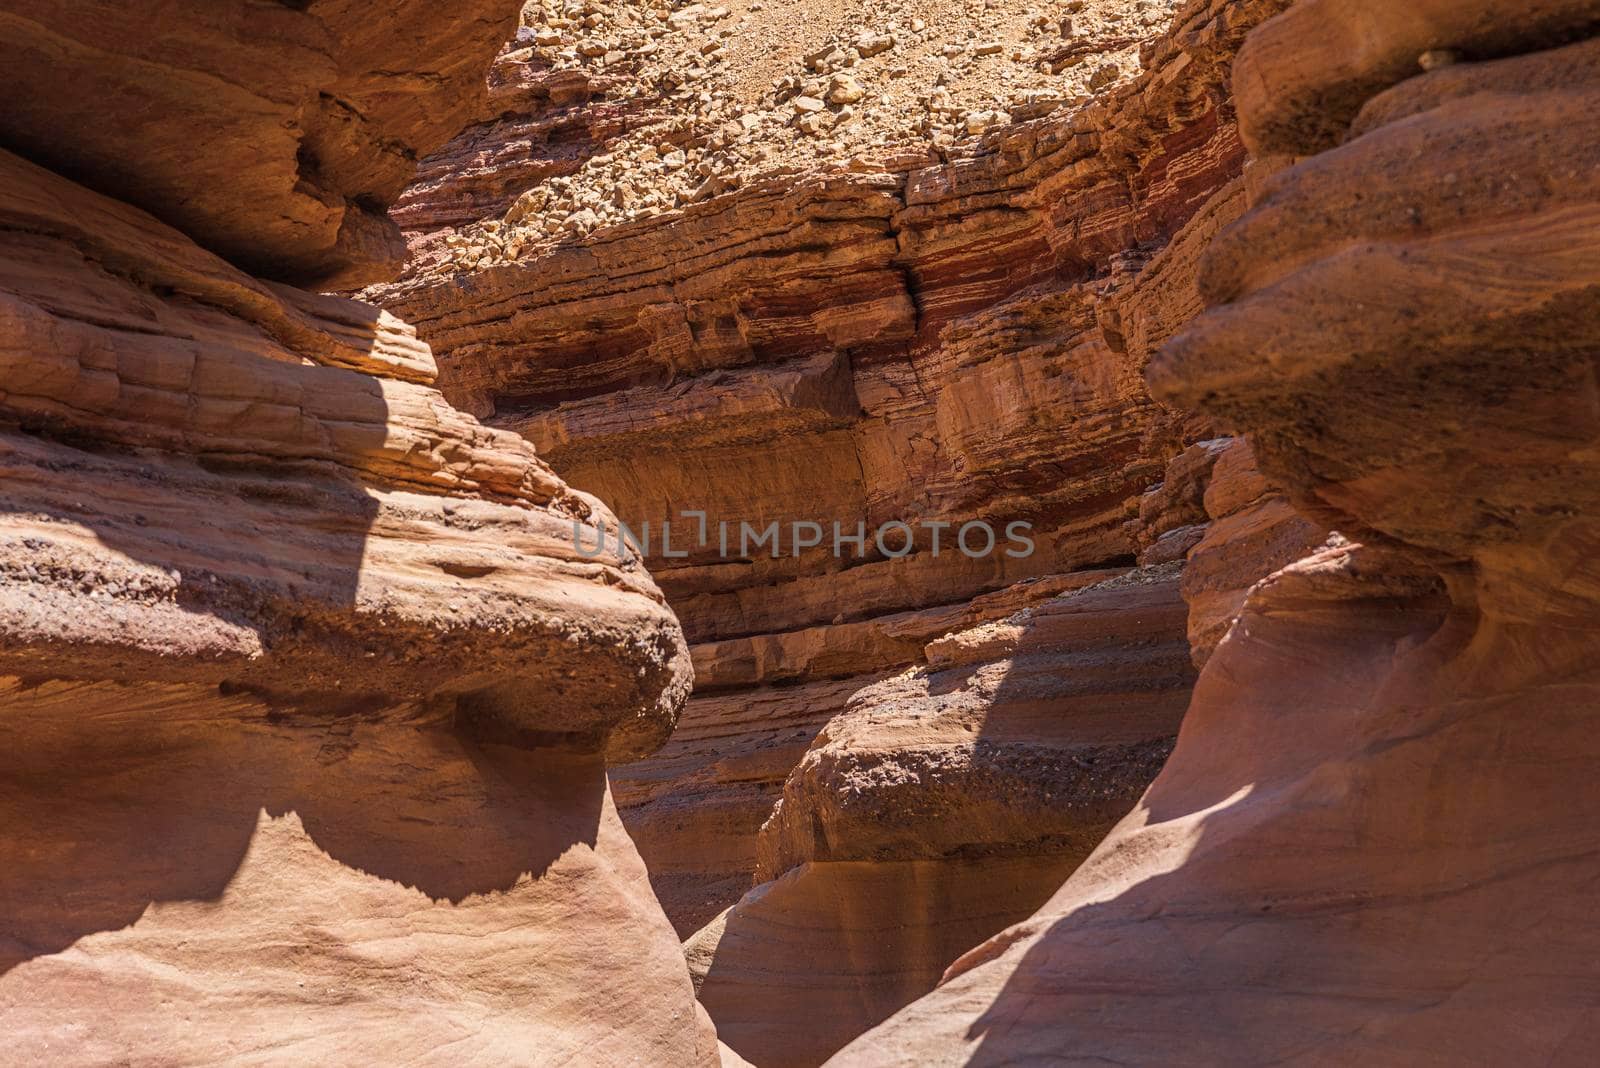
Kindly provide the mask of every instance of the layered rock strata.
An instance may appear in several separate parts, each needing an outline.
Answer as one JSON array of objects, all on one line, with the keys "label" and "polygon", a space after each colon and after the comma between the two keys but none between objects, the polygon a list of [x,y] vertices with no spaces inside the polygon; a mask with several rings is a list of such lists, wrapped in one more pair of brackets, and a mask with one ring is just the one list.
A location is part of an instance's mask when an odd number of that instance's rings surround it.
[{"label": "layered rock strata", "polygon": [[[624,549],[579,556],[568,532],[611,516],[594,498],[568,488],[518,435],[482,426],[434,389],[434,357],[409,326],[377,307],[261,281],[151,215],[0,150],[0,572],[0,808],[9,831],[0,850],[0,1012],[8,1059],[20,1063],[359,1063],[397,1061],[717,1064],[715,1033],[696,1005],[681,953],[611,799],[604,764],[649,753],[670,733],[691,679],[683,635],[639,558]],[[316,277],[328,262],[371,268],[366,246],[335,241],[341,214],[378,213],[399,171],[375,185],[347,173],[355,158],[324,154],[330,185],[295,182],[296,146],[260,124],[315,123],[296,101],[366,102],[341,143],[366,159],[367,138],[384,137],[398,155],[445,135],[457,82],[478,80],[501,26],[468,12],[447,27],[404,5],[391,21],[319,3],[194,9],[132,4],[64,30],[62,4],[10,6],[1,78],[24,87],[0,137],[33,150],[108,81],[119,91],[41,157],[185,224],[214,249],[260,240],[249,260]],[[42,57],[95,72],[52,106]],[[294,35],[310,26],[339,64],[283,70],[304,60]],[[293,219],[305,197],[328,209],[329,227],[275,229],[265,217]],[[117,116],[151,98],[169,101],[131,142]],[[427,30],[434,50],[423,69],[394,51]],[[260,131],[252,156],[228,155]],[[214,152],[186,171],[187,152]]]},{"label": "layered rock strata", "polygon": [[1158,396],[1203,408],[1249,434],[1259,468],[1305,517],[1347,536],[1257,583],[1202,672],[1173,757],[1143,800],[1038,914],[963,957],[938,988],[841,1052],[835,1065],[1055,1062],[1225,1063],[1585,1064],[1600,1021],[1590,887],[1600,873],[1592,712],[1600,698],[1600,583],[1597,579],[1600,287],[1593,188],[1600,7],[1558,0],[1511,12],[1504,5],[1304,1],[1252,35],[1236,67],[1243,131],[1261,159],[1305,157],[1262,182],[1250,213],[1213,243],[1201,282],[1210,310],[1166,349],[1149,376]]},{"label": "layered rock strata", "polygon": [[[629,81],[624,74],[551,66],[526,49],[507,46],[496,59],[487,82],[487,121],[474,124],[419,162],[415,178],[399,197],[390,215],[409,235],[445,237],[459,227],[504,216],[523,193],[578,171],[618,136],[667,118],[661,107],[621,91]],[[443,243],[418,241],[419,248]]]},{"label": "layered rock strata", "polygon": [[928,666],[863,689],[824,728],[786,782],[782,798],[760,834],[760,886],[686,943],[702,1000],[729,1046],[763,1067],[816,1065],[853,1037],[933,987],[949,962],[993,932],[1030,914],[1047,899],[1135,800],[1166,759],[1193,682],[1176,567],[1127,573],[1040,603],[1004,619],[938,639],[927,647]]},{"label": "layered rock strata", "polygon": [[[1242,158],[1227,92],[1228,63],[1244,31],[1282,5],[1190,3],[1165,36],[1144,45],[1146,74],[1089,106],[1010,126],[945,164],[890,159],[752,183],[681,210],[604,229],[445,278],[427,269],[372,295],[417,326],[439,354],[444,394],[494,425],[523,433],[567,480],[604,498],[634,531],[653,531],[649,564],[690,639],[699,683],[676,736],[656,759],[612,773],[622,807],[679,931],[687,935],[747,890],[756,867],[756,835],[808,745],[858,689],[919,662],[930,639],[1011,613],[1054,577],[1104,565],[1131,566],[1143,550],[1138,500],[1186,445],[1209,437],[1206,425],[1151,400],[1139,376],[1152,348],[1199,307],[1193,264],[1208,237],[1243,208]],[[719,551],[720,523],[783,531],[785,551]],[[900,558],[872,542],[870,531],[895,520],[919,530],[916,550]],[[987,523],[1001,544],[979,559],[955,550],[954,537],[971,522]],[[809,521],[823,528],[824,545],[791,555],[789,533]],[[1005,530],[1025,522],[1034,551],[1008,557]],[[869,531],[864,548],[832,552],[832,522],[846,535]],[[926,523],[943,524],[943,551],[935,555]],[[688,511],[705,512],[710,534],[702,541]],[[677,557],[661,551],[664,523],[672,526]]]},{"label": "layered rock strata", "polygon": [[1201,492],[1207,522],[1197,530],[1198,538],[1187,554],[1182,593],[1189,606],[1188,628],[1190,647],[1197,666],[1203,666],[1241,613],[1250,589],[1259,581],[1311,553],[1328,540],[1331,533],[1295,510],[1286,497],[1261,474],[1247,439],[1224,439]]},{"label": "layered rock strata", "polygon": [[[447,238],[431,244],[417,270],[440,275],[521,256],[524,249],[699,203],[753,182],[837,168],[851,160],[899,156],[932,162],[945,152],[965,153],[984,132],[1080,103],[1138,74],[1141,48],[1169,23],[1180,0],[1076,0],[1068,12],[1042,10],[1023,0],[994,0],[979,7],[960,0],[884,0],[876,5],[800,0],[744,0],[712,6],[679,0],[654,6],[619,0],[528,0],[520,29],[491,80],[498,119],[467,131],[424,164],[424,176],[403,206],[407,227]],[[492,216],[471,211],[497,202]]]},{"label": "layered rock strata", "polygon": [[[702,692],[692,698],[668,743],[649,759],[612,768],[611,777],[627,822],[649,867],[651,879],[681,936],[688,937],[751,889],[758,876],[759,833],[782,794],[786,780],[826,724],[879,681],[898,673],[897,666],[924,660],[929,642],[984,621],[1002,620],[1054,596],[1117,574],[1094,571],[1030,581],[950,607],[899,613],[855,627],[815,628],[796,637],[833,646],[827,657],[799,656],[779,663],[841,667],[843,671],[879,668],[871,673]],[[702,656],[696,668],[700,686],[713,676]]]}]

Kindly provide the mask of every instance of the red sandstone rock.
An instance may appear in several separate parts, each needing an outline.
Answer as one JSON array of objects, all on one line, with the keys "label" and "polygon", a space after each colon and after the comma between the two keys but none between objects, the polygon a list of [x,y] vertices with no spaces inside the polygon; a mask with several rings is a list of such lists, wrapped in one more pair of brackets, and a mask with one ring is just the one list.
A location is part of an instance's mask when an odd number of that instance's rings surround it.
[{"label": "red sandstone rock", "polygon": [[415,178],[398,199],[391,215],[416,241],[433,232],[504,214],[520,194],[553,177],[572,174],[608,141],[637,126],[660,118],[659,113],[638,109],[635,101],[613,102],[607,98],[621,78],[573,69],[550,70],[526,49],[509,48],[498,57],[490,73],[487,109],[495,118],[469,127],[418,164]]},{"label": "red sandstone rock", "polygon": [[1342,141],[1358,112],[1381,91],[1423,73],[1423,54],[1444,52],[1454,60],[1480,61],[1562,44],[1600,30],[1600,7],[1591,0],[1528,0],[1513,13],[1493,0],[1416,0],[1401,6],[1382,0],[1306,0],[1255,34],[1248,52],[1241,55],[1237,81],[1245,134],[1256,154],[1283,153],[1308,154],[1328,149]]},{"label": "red sandstone rock", "polygon": [[[1593,183],[1600,96],[1593,40],[1555,48],[1567,33],[1600,27],[1600,9],[1588,3],[1386,5],[1308,0],[1252,36],[1237,66],[1244,126],[1264,149],[1310,156],[1264,180],[1252,210],[1212,245],[1201,286],[1213,307],[1151,365],[1152,388],[1172,402],[1196,404],[1248,435],[1261,470],[1306,516],[1362,541],[1331,546],[1258,583],[1202,673],[1173,757],[1142,801],[1042,911],[958,961],[939,988],[839,1054],[835,1065],[1052,1062],[1586,1065],[1600,1021],[1591,963],[1600,947],[1590,889],[1600,873],[1593,711],[1597,701],[1600,398],[1595,379],[1600,281]],[[1423,72],[1419,51],[1456,48],[1467,62]]]},{"label": "red sandstone rock", "polygon": [[691,696],[669,741],[651,758],[610,768],[610,784],[655,887],[680,938],[688,938],[751,889],[757,862],[757,837],[789,774],[823,726],[844,707],[855,692],[877,680],[877,675],[836,680],[815,680],[799,685],[736,690]]},{"label": "red sandstone rock", "polygon": [[847,709],[827,724],[790,776],[760,838],[759,886],[686,944],[704,1003],[725,1043],[763,1066],[816,1065],[854,1036],[933,987],[944,968],[967,948],[1042,904],[1132,802],[1165,760],[1192,681],[1176,572],[1132,572],[941,640],[928,653],[936,667],[896,676],[856,693]]},{"label": "red sandstone rock", "polygon": [[929,860],[808,862],[757,888],[689,939],[684,946],[703,1001],[733,1045],[763,1068],[818,1065],[852,1037],[932,988],[952,959],[994,932],[1028,915],[1058,887],[1082,855],[1050,854]]},{"label": "red sandstone rock", "polygon": [[490,0],[442,5],[424,0],[404,0],[375,8],[347,0],[145,4],[12,0],[1,13],[0,136],[8,147],[97,189],[146,209],[238,265],[273,278],[326,288],[351,287],[395,275],[406,253],[402,237],[384,213],[414,174],[415,162],[479,117],[485,102],[483,72],[516,23],[516,4]]},{"label": "red sandstone rock", "polygon": [[1204,493],[1204,506],[1211,519],[1201,538],[1189,553],[1183,579],[1183,594],[1190,608],[1188,630],[1195,665],[1203,666],[1240,614],[1251,586],[1262,579],[1312,552],[1328,538],[1328,532],[1297,513],[1285,498],[1260,475],[1247,440],[1236,439],[1217,457]]},{"label": "red sandstone rock", "polygon": [[[1115,563],[1126,567],[1141,550],[1137,500],[1187,444],[1212,436],[1209,426],[1151,401],[1140,375],[1153,347],[1200,307],[1195,262],[1208,237],[1243,208],[1239,145],[1226,92],[1227,66],[1243,31],[1276,3],[1187,8],[1171,35],[1148,48],[1148,74],[1088,109],[1015,125],[987,139],[980,154],[929,167],[923,158],[755,183],[669,214],[603,230],[460,275],[436,274],[430,244],[412,274],[369,295],[416,324],[439,356],[444,394],[491,424],[524,433],[566,481],[597,494],[635,529],[672,522],[676,538],[694,522],[674,514],[689,507],[730,523],[937,521],[950,523],[943,554],[835,559],[826,550],[795,558],[722,559],[713,541],[678,560],[655,554],[649,564],[693,643],[699,692],[663,762],[615,772],[621,804],[679,930],[691,930],[735,899],[753,871],[753,839],[793,761],[850,691],[919,660],[929,640],[975,623],[968,602],[1021,581]],[[558,103],[531,90],[523,105],[440,152],[466,169],[459,183],[431,178],[414,191],[419,231],[457,221],[452,204],[493,212],[531,174],[519,161],[556,158],[538,131],[561,121],[581,153],[611,118],[583,93]],[[973,520],[1033,523],[1034,555],[973,561],[949,548],[955,529]],[[1161,558],[1179,559],[1189,543],[1170,538]],[[774,722],[739,711],[741,698]],[[527,87],[539,76],[523,61]]]},{"label": "red sandstone rock", "polygon": [[456,1063],[717,1064],[710,1022],[697,1025],[684,961],[613,806],[599,757],[481,743],[411,709],[341,716],[324,709],[286,710],[208,687],[119,681],[5,683],[0,805],[10,829],[0,853],[0,1011],[11,1063],[364,1063],[438,1059]]},{"label": "red sandstone rock", "polygon": [[[651,758],[613,768],[610,775],[617,798],[676,928],[687,938],[751,888],[757,869],[757,835],[782,793],[786,780],[824,725],[887,673],[923,660],[946,667],[948,639],[930,640],[951,631],[1006,617],[1027,606],[1117,575],[1116,571],[1093,571],[1033,580],[961,604],[800,632],[824,648],[843,649],[852,670],[870,672],[841,679],[811,679],[793,684],[714,688],[715,677],[697,673],[698,693],[690,699],[669,742]],[[762,647],[772,653],[771,668],[781,679],[804,679],[815,658],[785,659],[790,650],[810,651],[808,642],[784,643],[781,636]],[[873,589],[846,587],[864,598],[855,607],[866,607]],[[694,647],[698,666],[708,662],[704,647]],[[859,645],[841,645],[854,635]]]},{"label": "red sandstone rock", "polygon": [[[483,427],[452,409],[430,388],[432,357],[406,325],[370,306],[273,287],[245,276],[143,214],[102,198],[12,156],[1,156],[0,223],[9,252],[0,268],[0,315],[6,320],[6,517],[18,564],[4,595],[6,638],[0,664],[9,675],[91,679],[149,677],[253,693],[273,702],[384,706],[439,697],[504,730],[565,735],[575,747],[634,755],[660,745],[685,689],[683,639],[637,558],[612,554],[585,561],[572,544],[572,522],[607,515],[594,500],[567,488],[516,435]],[[528,708],[524,688],[571,672],[587,681]],[[103,611],[80,610],[93,592],[105,602]]]},{"label": "red sandstone rock", "polygon": [[1125,528],[1140,549],[1139,557],[1141,564],[1153,566],[1185,558],[1204,533],[1208,518],[1204,501],[1214,468],[1230,440],[1220,437],[1196,443],[1169,461],[1162,481],[1148,489],[1140,498],[1137,517],[1128,521]]},{"label": "red sandstone rock", "polygon": [[604,762],[647,754],[669,733],[691,681],[683,635],[636,555],[614,550],[586,560],[572,547],[571,523],[610,517],[596,500],[566,487],[521,438],[455,411],[433,387],[434,358],[407,325],[374,307],[252,279],[158,221],[10,154],[0,153],[0,573],[0,809],[10,830],[0,848],[0,1010],[8,1059],[21,1063],[355,1063],[397,1061],[717,1064],[715,1029],[696,1007],[683,958],[610,798]]}]

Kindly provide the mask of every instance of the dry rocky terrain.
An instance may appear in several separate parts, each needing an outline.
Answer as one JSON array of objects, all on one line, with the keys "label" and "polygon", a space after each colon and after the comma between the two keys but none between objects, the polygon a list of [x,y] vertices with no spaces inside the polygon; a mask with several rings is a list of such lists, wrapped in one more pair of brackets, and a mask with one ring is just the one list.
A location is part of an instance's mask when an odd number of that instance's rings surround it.
[{"label": "dry rocky terrain", "polygon": [[591,99],[616,116],[601,145],[569,170],[524,192],[498,217],[472,220],[424,261],[427,272],[441,273],[520,257],[526,249],[579,236],[597,228],[674,211],[755,182],[948,158],[1010,123],[1085,107],[1105,90],[1140,72],[1142,51],[1170,22],[1177,0],[1074,0],[1058,7],[1011,0],[891,0],[887,3],[736,0],[733,4],[547,1],[527,4],[514,45],[499,60],[508,80],[548,82],[553,103]]}]

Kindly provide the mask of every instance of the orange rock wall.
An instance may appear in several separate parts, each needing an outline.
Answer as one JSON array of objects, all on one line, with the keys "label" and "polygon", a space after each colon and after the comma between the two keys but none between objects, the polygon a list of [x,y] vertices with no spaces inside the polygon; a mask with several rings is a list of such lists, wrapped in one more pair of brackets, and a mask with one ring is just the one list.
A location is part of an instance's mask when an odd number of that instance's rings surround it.
[{"label": "orange rock wall", "polygon": [[[757,833],[806,746],[859,688],[921,661],[928,640],[1007,614],[1063,587],[1048,577],[1106,565],[1130,566],[1143,549],[1138,499],[1184,446],[1207,435],[1205,424],[1153,402],[1139,377],[1154,346],[1200,307],[1193,266],[1207,238],[1242,208],[1241,149],[1227,93],[1227,65],[1242,33],[1276,6],[1192,4],[1147,52],[1147,75],[1081,114],[1023,123],[988,138],[976,157],[759,182],[672,214],[612,228],[534,256],[449,277],[428,272],[429,230],[451,221],[423,203],[443,203],[443,189],[426,182],[416,191],[422,268],[371,295],[415,324],[440,356],[442,389],[454,402],[528,438],[562,476],[605,500],[633,529],[673,522],[675,540],[695,526],[680,510],[706,511],[713,544],[647,561],[690,639],[698,686],[675,736],[655,759],[612,772],[621,808],[680,932],[688,935],[751,885]],[[889,559],[879,552],[723,559],[715,548],[716,521],[766,525],[947,521],[946,552]],[[1033,555],[972,560],[947,547],[961,523],[982,519],[1001,533],[1011,521],[1032,524]],[[439,158],[497,159],[486,147],[515,124],[594,110],[574,96],[561,109],[533,90],[524,121],[507,116],[454,145]],[[501,199],[469,176],[462,197],[492,209]],[[510,53],[500,66],[508,85],[519,77]]]},{"label": "orange rock wall", "polygon": [[[1206,660],[1172,758],[1144,798],[1042,910],[956,962],[939,988],[847,1047],[830,1064],[879,1066],[1025,1062],[1586,1065],[1600,1021],[1591,965],[1600,938],[1589,912],[1597,866],[1594,709],[1600,696],[1595,455],[1600,432],[1593,185],[1600,7],[1576,0],[1526,4],[1303,0],[1250,36],[1235,67],[1242,129],[1253,153],[1281,164],[1256,186],[1249,212],[1210,245],[1200,279],[1208,310],[1161,352],[1147,374],[1157,396],[1202,409],[1247,434],[1261,474],[1309,523],[1344,535],[1249,588],[1240,615]],[[1270,493],[1238,510],[1207,497],[1260,532]],[[1217,592],[1242,586],[1208,563]]]},{"label": "orange rock wall", "polygon": [[11,4],[0,16],[0,389],[0,812],[0,1025],[8,1063],[358,1063],[419,1058],[462,1063],[719,1063],[713,1027],[696,1005],[684,960],[611,799],[604,763],[651,753],[673,728],[691,681],[683,633],[637,555],[619,549],[586,559],[571,548],[570,525],[610,516],[598,500],[568,487],[520,437],[455,410],[435,387],[435,358],[409,325],[374,306],[263,280],[261,274],[324,283],[381,276],[399,233],[382,212],[411,174],[411,161],[474,116],[483,71],[515,12],[401,3],[380,13],[320,0],[307,4]]}]

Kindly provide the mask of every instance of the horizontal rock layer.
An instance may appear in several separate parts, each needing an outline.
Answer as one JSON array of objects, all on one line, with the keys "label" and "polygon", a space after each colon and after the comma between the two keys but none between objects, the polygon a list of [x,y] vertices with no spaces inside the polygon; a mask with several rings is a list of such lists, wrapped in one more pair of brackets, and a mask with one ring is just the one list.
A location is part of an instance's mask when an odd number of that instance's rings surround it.
[{"label": "horizontal rock layer", "polygon": [[1183,595],[1189,606],[1189,639],[1196,666],[1203,666],[1241,612],[1250,589],[1258,581],[1312,553],[1327,540],[1329,533],[1299,514],[1259,472],[1248,440],[1232,439],[1217,456],[1203,493],[1204,508],[1210,520],[1189,552],[1183,578]]},{"label": "horizontal rock layer", "polygon": [[[825,724],[844,710],[855,696],[897,666],[924,659],[926,643],[950,631],[1008,616],[1023,607],[1118,574],[1107,570],[1030,581],[953,606],[897,614],[855,626],[812,628],[795,636],[819,642],[832,665],[844,664],[847,671],[873,671],[839,678],[799,678],[779,684],[713,690],[692,696],[667,744],[649,759],[611,768],[612,783],[655,885],[681,935],[690,935],[750,889],[758,867],[758,836],[789,776]],[[714,678],[703,656],[696,663],[698,686]],[[774,659],[792,664],[781,645]],[[819,664],[817,658],[803,658],[800,666]],[[752,643],[721,643],[749,648]]]},{"label": "horizontal rock layer", "polygon": [[[686,675],[681,634],[637,557],[609,554],[585,560],[572,547],[571,524],[607,514],[594,500],[567,488],[520,438],[457,413],[431,388],[432,356],[407,325],[368,305],[267,285],[242,274],[143,214],[98,196],[13,156],[0,155],[5,194],[0,201],[0,315],[5,321],[4,459],[7,563],[0,670],[19,677],[98,679],[136,676],[219,687],[287,705],[379,707],[429,700],[509,731],[530,731],[583,748],[635,753],[656,747],[670,731]],[[541,688],[552,683],[542,707],[530,709],[519,686]]]},{"label": "horizontal rock layer", "polygon": [[0,734],[0,810],[10,831],[0,849],[0,1007],[10,1057],[34,1063],[330,1063],[419,1057],[467,1064],[579,1058],[599,1063],[718,1064],[714,1028],[697,1008],[681,953],[610,798],[604,761],[637,757],[662,744],[687,694],[690,666],[681,631],[638,557],[623,549],[578,555],[570,528],[610,518],[599,502],[566,486],[520,437],[457,412],[433,386],[434,358],[408,325],[372,306],[251,278],[153,217],[4,151],[0,155]]},{"label": "horizontal rock layer", "polygon": [[418,237],[505,214],[519,195],[553,177],[570,175],[613,139],[637,127],[662,118],[661,111],[639,107],[639,101],[613,99],[622,76],[569,68],[553,69],[525,48],[506,47],[497,59],[488,77],[488,120],[471,126],[418,163],[416,177],[397,200],[391,215],[421,248],[429,244]]},{"label": "horizontal rock layer", "polygon": [[[1243,208],[1242,151],[1228,102],[1227,68],[1242,33],[1277,7],[1272,3],[1186,7],[1167,36],[1147,46],[1148,73],[1086,110],[1022,123],[985,139],[978,154],[927,167],[921,159],[754,183],[671,214],[634,222],[456,276],[435,273],[424,240],[422,267],[370,296],[415,324],[439,355],[444,395],[492,424],[522,432],[565,479],[603,498],[634,531],[650,526],[648,563],[691,640],[699,690],[660,761],[612,772],[620,803],[680,932],[688,933],[731,902],[754,870],[755,836],[795,759],[854,690],[921,660],[931,638],[1015,611],[974,600],[1028,582],[1108,565],[1127,568],[1142,551],[1137,500],[1185,445],[1209,436],[1206,425],[1152,401],[1139,375],[1154,346],[1200,307],[1194,264],[1207,239]],[[492,170],[498,152],[518,153],[527,124],[604,122],[600,97],[561,104],[532,92],[533,103],[451,146]],[[722,522],[737,540],[741,525],[818,523],[829,542],[808,552],[719,551]],[[924,530],[917,551],[898,560],[870,542],[872,529],[894,521],[949,523],[937,556]],[[413,193],[419,230],[451,223],[449,186],[426,182]],[[996,531],[1000,548],[979,560],[953,550],[961,526],[981,519]],[[503,196],[473,168],[461,185],[459,203],[493,211]],[[865,549],[831,553],[832,524],[869,531]],[[1005,556],[1009,523],[1030,523],[1031,555]],[[664,522],[682,558],[660,549]],[[552,162],[559,145],[526,139]]]},{"label": "horizontal rock layer", "polygon": [[1157,770],[1180,717],[1192,677],[1183,630],[1186,613],[1172,568],[1131,572],[929,644],[927,668],[896,676],[856,693],[847,711],[830,721],[791,774],[762,835],[758,878],[771,879],[807,861],[908,859],[1030,851],[1051,840],[1082,851],[1095,840],[1094,829],[1114,822]]},{"label": "horizontal rock layer", "polygon": [[852,1044],[830,1063],[873,1066],[1023,1062],[1228,1063],[1585,1064],[1600,1021],[1590,979],[1597,938],[1587,911],[1597,868],[1594,705],[1600,699],[1595,444],[1600,439],[1599,322],[1592,187],[1597,42],[1563,43],[1600,25],[1593,3],[1399,5],[1307,0],[1251,36],[1237,64],[1243,127],[1258,150],[1308,157],[1261,180],[1250,213],[1214,241],[1201,276],[1210,309],[1150,365],[1151,388],[1173,402],[1199,405],[1248,434],[1259,469],[1306,518],[1347,535],[1255,585],[1201,675],[1173,757],[1142,801],[1039,914],[962,958],[937,990]]},{"label": "horizontal rock layer", "polygon": [[1137,798],[1167,756],[1193,680],[1175,567],[1130,573],[1035,604],[1003,619],[938,639],[927,648],[929,666],[864,688],[822,729],[785,784],[782,798],[760,832],[758,878],[767,880],[686,943],[702,1000],[727,1044],[759,1065],[817,1065],[850,1039],[933,987],[946,966],[972,945],[1041,905]]}]

